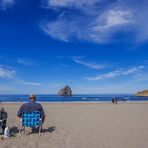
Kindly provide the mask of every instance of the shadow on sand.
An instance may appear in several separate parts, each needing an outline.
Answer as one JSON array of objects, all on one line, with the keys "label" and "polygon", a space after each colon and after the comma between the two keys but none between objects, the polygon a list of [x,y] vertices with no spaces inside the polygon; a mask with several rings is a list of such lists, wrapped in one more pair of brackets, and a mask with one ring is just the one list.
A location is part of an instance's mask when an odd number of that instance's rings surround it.
[{"label": "shadow on sand", "polygon": [[[51,133],[55,131],[57,129],[55,128],[57,127],[53,126],[51,127],[50,127],[46,129],[43,128],[41,133],[44,133],[42,134],[47,133]],[[38,128],[34,128],[33,130],[32,128],[32,132],[28,134],[30,135],[31,134],[35,134],[39,132],[39,129]]]},{"label": "shadow on sand", "polygon": [[[19,129],[18,131],[18,127],[14,126],[11,128],[10,127],[10,131],[11,137],[16,137],[16,134],[17,136]],[[55,128],[57,127],[54,126],[50,127],[46,129],[42,129],[42,133],[51,133],[55,131],[57,129]],[[27,135],[34,134],[38,133],[38,128],[32,129],[32,131],[31,133],[27,133],[29,134]]]},{"label": "shadow on sand", "polygon": [[18,132],[18,127],[14,126],[11,128],[10,129],[10,133],[11,137],[16,137],[16,135]]},{"label": "shadow on sand", "polygon": [[47,132],[51,133],[55,131],[56,129],[56,127],[55,126],[51,126],[53,127],[49,127],[48,129],[44,129],[43,128],[42,133],[47,133]]}]

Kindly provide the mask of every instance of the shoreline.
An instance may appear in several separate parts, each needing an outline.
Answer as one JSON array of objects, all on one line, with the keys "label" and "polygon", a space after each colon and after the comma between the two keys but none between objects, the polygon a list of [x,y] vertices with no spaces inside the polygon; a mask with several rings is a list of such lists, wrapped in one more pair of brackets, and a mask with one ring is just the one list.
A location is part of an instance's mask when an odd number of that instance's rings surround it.
[{"label": "shoreline", "polygon": [[[63,100],[63,102],[59,101],[61,102],[56,101],[58,102],[50,102],[44,101],[46,102],[42,101],[36,101],[37,103],[46,104],[112,104],[112,102],[110,101],[73,101],[69,102],[71,101],[64,102]],[[148,101],[119,101],[118,104],[115,105],[122,104],[141,104],[142,103],[143,104],[147,104],[148,102]],[[29,101],[26,101],[22,102],[1,102],[0,104],[21,104],[26,103]]]}]

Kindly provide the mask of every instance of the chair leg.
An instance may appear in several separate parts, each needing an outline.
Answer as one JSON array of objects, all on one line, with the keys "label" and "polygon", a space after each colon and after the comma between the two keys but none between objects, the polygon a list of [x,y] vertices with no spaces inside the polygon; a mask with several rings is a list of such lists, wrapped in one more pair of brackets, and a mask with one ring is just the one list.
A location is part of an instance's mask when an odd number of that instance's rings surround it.
[{"label": "chair leg", "polygon": [[41,135],[42,125],[40,125],[39,128],[39,138]]},{"label": "chair leg", "polygon": [[25,127],[23,127],[23,131],[25,134]]},{"label": "chair leg", "polygon": [[6,129],[3,129],[3,122],[2,120],[0,128],[2,129],[2,133],[4,134],[4,130]]},{"label": "chair leg", "polygon": [[22,128],[21,124],[19,128],[18,138],[20,138]]}]

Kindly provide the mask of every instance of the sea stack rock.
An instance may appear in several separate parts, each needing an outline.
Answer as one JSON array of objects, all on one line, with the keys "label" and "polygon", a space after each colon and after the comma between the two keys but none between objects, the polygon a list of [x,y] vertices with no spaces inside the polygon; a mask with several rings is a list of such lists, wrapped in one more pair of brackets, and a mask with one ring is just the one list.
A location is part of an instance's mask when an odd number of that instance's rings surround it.
[{"label": "sea stack rock", "polygon": [[58,94],[61,96],[72,96],[72,91],[70,87],[69,86],[65,86],[65,87],[59,90]]},{"label": "sea stack rock", "polygon": [[136,96],[147,97],[148,95],[148,90],[144,90],[142,91],[138,91],[136,94]]}]

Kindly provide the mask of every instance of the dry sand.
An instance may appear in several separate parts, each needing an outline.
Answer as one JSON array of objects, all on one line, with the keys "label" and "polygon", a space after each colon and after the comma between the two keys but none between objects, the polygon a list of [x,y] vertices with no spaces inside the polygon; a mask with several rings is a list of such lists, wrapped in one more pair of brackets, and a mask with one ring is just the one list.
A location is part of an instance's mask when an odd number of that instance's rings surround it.
[{"label": "dry sand", "polygon": [[97,104],[93,103],[89,104],[87,103],[81,104],[42,104],[45,110],[46,116],[46,121],[43,127],[43,132],[41,137],[39,139],[37,133],[29,134],[22,133],[20,140],[17,137],[17,128],[19,124],[19,121],[16,116],[16,113],[21,104],[3,104],[7,111],[9,116],[8,123],[9,126],[13,135],[11,138],[1,141],[0,142],[0,148],[148,148],[148,103],[124,103],[116,105],[111,104],[107,103],[101,103]]}]

